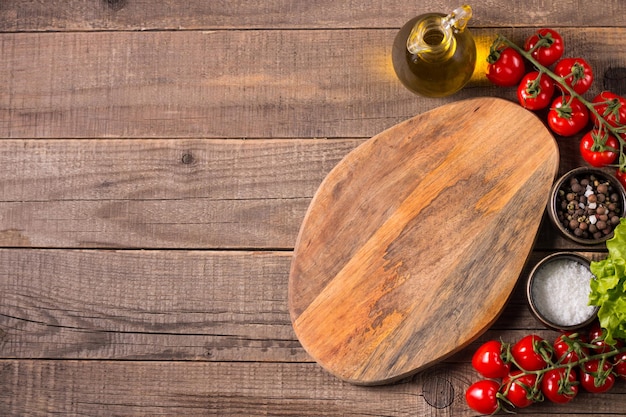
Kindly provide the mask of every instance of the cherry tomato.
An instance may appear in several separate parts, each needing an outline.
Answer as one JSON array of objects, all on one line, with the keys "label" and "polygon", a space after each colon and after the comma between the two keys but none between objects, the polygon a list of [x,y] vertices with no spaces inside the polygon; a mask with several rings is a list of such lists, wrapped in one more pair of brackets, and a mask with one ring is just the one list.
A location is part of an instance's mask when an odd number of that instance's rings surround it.
[{"label": "cherry tomato", "polygon": [[622,379],[626,379],[626,352],[624,352],[617,354],[613,359],[614,361],[613,370],[616,375],[617,376]]},{"label": "cherry tomato", "polygon": [[600,369],[600,360],[590,360],[582,365],[581,369],[582,371],[580,379],[580,385],[587,391],[593,393],[599,393],[608,391],[614,384],[615,380],[615,376],[611,373],[612,367],[611,363],[606,360]]},{"label": "cherry tomato", "polygon": [[564,43],[560,34],[554,30],[545,28],[539,30],[534,34],[525,40],[524,50],[529,51],[532,49],[531,56],[537,60],[541,64],[547,67],[550,66],[560,59],[563,54],[564,48]]},{"label": "cherry tomato", "polygon": [[547,116],[547,122],[553,132],[559,135],[567,137],[572,136],[581,131],[587,124],[589,120],[589,114],[588,110],[585,106],[579,99],[568,96],[562,96],[555,99],[552,104]]},{"label": "cherry tomato", "polygon": [[502,344],[500,341],[492,340],[483,344],[477,349],[472,358],[472,365],[480,374],[486,378],[502,378],[509,374],[510,367],[510,363],[506,362],[502,357]]},{"label": "cherry tomato", "polygon": [[526,374],[521,371],[517,370],[513,372],[503,380],[501,391],[506,399],[511,402],[511,404],[517,408],[524,408],[529,406],[534,403],[536,398],[535,387],[537,380],[537,375],[533,374]]},{"label": "cherry tomato", "polygon": [[626,172],[622,171],[619,167],[615,172],[615,176],[624,188],[626,188]]},{"label": "cherry tomato", "polygon": [[489,81],[498,86],[505,87],[511,87],[517,85],[525,73],[525,64],[521,55],[515,50],[509,47],[503,49],[492,51],[487,59],[488,63],[486,75]]},{"label": "cherry tomato", "polygon": [[604,337],[604,330],[597,322],[592,325],[588,337],[590,345],[594,345],[592,354],[606,353],[612,350],[613,346],[617,348],[621,348],[623,346],[623,342],[617,338],[614,345],[610,345],[605,342]]},{"label": "cherry tomato", "polygon": [[[514,344],[511,348],[511,354],[517,363],[523,370],[530,371],[535,371],[545,368],[548,364],[540,352],[545,350],[543,346],[546,342],[544,339],[539,336],[530,334],[524,337]],[[546,350],[546,356],[550,355]]]},{"label": "cherry tomato", "polygon": [[587,61],[582,58],[564,58],[557,63],[554,69],[554,73],[559,76],[564,78],[566,84],[572,88],[577,93],[581,95],[588,91],[592,84],[594,79],[593,70]]},{"label": "cherry tomato", "polygon": [[[581,139],[579,147],[581,155],[586,162],[592,166],[597,167],[603,167],[613,163],[619,155],[619,143],[616,138],[605,131],[602,134],[595,129],[586,133]],[[599,335],[595,335],[594,340]]]},{"label": "cherry tomato", "polygon": [[[610,91],[603,91],[596,96],[592,101],[593,104],[596,110],[611,126],[616,127],[626,124],[626,98],[620,96]],[[592,112],[591,118],[595,125],[598,126],[598,121],[596,116]]]},{"label": "cherry tomato", "polygon": [[557,403],[566,403],[572,400],[578,393],[577,376],[574,369],[570,369],[569,373],[567,372],[567,368],[555,368],[546,372],[543,377],[541,383],[541,390],[545,397],[551,401]]},{"label": "cherry tomato", "polygon": [[497,395],[500,387],[499,383],[493,380],[481,380],[471,385],[467,390],[465,394],[466,401],[469,407],[482,414],[491,414],[498,410],[499,406]]},{"label": "cherry tomato", "polygon": [[530,110],[539,110],[545,108],[549,105],[555,90],[554,83],[550,77],[544,74],[539,77],[539,71],[533,71],[526,74],[518,86],[517,95],[518,100],[521,106]]},{"label": "cherry tomato", "polygon": [[559,364],[566,364],[572,362],[576,362],[581,359],[580,351],[583,357],[589,355],[589,349],[581,344],[586,343],[586,338],[581,335],[575,338],[568,338],[574,334],[570,332],[558,336],[553,344],[554,352],[556,359]]}]

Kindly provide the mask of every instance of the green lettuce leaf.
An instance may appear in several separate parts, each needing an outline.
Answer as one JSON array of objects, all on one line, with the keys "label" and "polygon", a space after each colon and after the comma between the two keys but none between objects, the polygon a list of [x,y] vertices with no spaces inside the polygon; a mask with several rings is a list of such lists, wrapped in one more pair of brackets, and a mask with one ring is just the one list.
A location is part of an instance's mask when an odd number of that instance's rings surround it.
[{"label": "green lettuce leaf", "polygon": [[614,236],[606,242],[607,249],[609,253],[609,257],[613,259],[626,259],[626,226],[622,226],[626,223],[626,218],[622,218],[619,225],[615,228],[614,232]]},{"label": "green lettuce leaf", "polygon": [[606,241],[608,255],[605,260],[590,262],[590,268],[595,277],[590,283],[589,305],[599,306],[598,317],[600,324],[606,331],[605,341],[610,344],[615,343],[615,338],[626,339],[626,218],[622,218],[619,225],[615,228],[613,237]]}]

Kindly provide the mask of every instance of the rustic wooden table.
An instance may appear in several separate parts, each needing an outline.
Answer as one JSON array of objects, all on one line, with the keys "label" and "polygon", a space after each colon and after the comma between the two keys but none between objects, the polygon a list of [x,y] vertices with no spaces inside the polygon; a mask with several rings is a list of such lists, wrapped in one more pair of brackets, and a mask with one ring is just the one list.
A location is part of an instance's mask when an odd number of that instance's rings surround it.
[{"label": "rustic wooden table", "polygon": [[[89,416],[173,415],[178,416],[472,416],[463,398],[465,387],[478,378],[468,362],[478,343],[494,337],[512,341],[529,332],[555,337],[530,317],[520,284],[499,320],[480,339],[448,360],[397,384],[375,387],[350,386],[325,372],[304,352],[293,332],[287,308],[287,282],[293,246],[307,206],[324,176],[351,150],[371,136],[414,115],[455,100],[480,96],[514,97],[514,91],[489,86],[479,75],[457,95],[440,100],[415,97],[396,80],[390,61],[391,44],[399,27],[416,14],[428,11],[448,11],[460,4],[437,0],[422,5],[404,1],[344,2],[241,1],[51,0],[46,2],[4,0],[0,2],[0,393],[0,416],[84,415]],[[539,27],[558,27],[566,40],[567,55],[587,58],[598,74],[591,95],[605,88],[626,94],[626,17],[620,3],[582,0],[505,2],[475,0],[470,28],[483,50],[498,32],[519,42]],[[626,385],[622,380],[606,395],[581,394],[569,405],[540,404],[522,411],[522,415],[625,415]],[[601,258],[603,248],[581,248],[564,241],[544,224],[528,265],[550,252],[574,249]],[[561,139],[561,172],[581,164],[574,139]]]}]

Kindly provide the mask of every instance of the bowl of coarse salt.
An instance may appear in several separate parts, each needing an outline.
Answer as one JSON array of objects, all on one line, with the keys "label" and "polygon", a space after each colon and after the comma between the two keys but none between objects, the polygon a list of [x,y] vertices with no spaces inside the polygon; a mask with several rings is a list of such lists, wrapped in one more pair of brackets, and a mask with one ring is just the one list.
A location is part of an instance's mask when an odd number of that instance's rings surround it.
[{"label": "bowl of coarse salt", "polygon": [[576,253],[560,252],[549,255],[536,264],[529,276],[527,283],[527,294],[530,310],[537,319],[547,327],[555,330],[566,331],[574,331],[585,327],[592,323],[597,317],[598,307],[589,305],[590,282],[594,277],[589,268],[590,261]]}]

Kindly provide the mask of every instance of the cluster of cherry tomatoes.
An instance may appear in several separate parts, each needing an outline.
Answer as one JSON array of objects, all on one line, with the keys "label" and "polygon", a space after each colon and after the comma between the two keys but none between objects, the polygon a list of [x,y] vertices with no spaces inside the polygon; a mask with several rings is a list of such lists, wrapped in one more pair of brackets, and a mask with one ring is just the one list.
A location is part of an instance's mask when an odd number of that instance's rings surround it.
[{"label": "cluster of cherry tomatoes", "polygon": [[602,329],[597,324],[585,335],[574,333],[562,333],[551,343],[537,335],[527,335],[511,346],[492,339],[479,347],[472,357],[472,365],[484,379],[474,383],[467,389],[465,397],[470,408],[484,414],[492,414],[502,410],[508,411],[527,407],[534,403],[546,400],[557,403],[567,403],[576,396],[580,387],[589,392],[596,393],[605,392],[612,388],[617,378],[626,379],[626,350],[623,346],[623,342],[618,340],[615,345],[608,345],[604,340]]},{"label": "cluster of cherry tomatoes", "polygon": [[[593,70],[585,59],[578,57],[573,58],[563,57],[564,45],[562,36],[556,30],[545,28],[537,31],[525,41],[523,49],[504,38],[500,37],[493,43],[489,57],[486,76],[493,84],[504,87],[517,87],[517,98],[521,106],[533,111],[547,109],[547,124],[555,134],[566,137],[573,136],[581,132],[592,122],[594,127],[582,136],[579,147],[583,160],[595,167],[604,167],[615,163],[622,152],[622,143],[626,138],[626,99],[610,91],[603,91],[590,101],[586,100],[583,96],[590,88],[594,80]],[[618,168],[616,176],[626,187],[626,171]],[[526,70],[527,61],[534,67],[530,72]],[[618,163],[626,168],[626,156]]]}]

